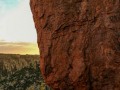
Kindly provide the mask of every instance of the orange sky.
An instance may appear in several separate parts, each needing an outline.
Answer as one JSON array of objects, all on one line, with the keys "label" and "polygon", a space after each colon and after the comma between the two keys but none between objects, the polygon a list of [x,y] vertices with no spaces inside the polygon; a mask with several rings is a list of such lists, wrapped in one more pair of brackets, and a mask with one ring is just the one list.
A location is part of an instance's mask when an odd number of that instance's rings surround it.
[{"label": "orange sky", "polygon": [[32,43],[18,42],[19,43],[15,42],[14,43],[12,42],[8,42],[0,41],[0,53],[13,54],[39,54],[39,50],[37,44],[36,43]]}]

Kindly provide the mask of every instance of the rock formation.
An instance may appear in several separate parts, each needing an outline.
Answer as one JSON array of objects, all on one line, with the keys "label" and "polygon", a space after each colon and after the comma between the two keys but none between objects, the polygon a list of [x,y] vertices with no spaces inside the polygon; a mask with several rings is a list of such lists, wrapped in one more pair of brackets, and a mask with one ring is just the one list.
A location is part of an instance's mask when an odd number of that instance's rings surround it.
[{"label": "rock formation", "polygon": [[37,32],[38,38],[38,44],[40,51],[40,58],[41,70],[46,83],[54,89],[52,90],[120,90],[120,0],[30,0],[30,4]]}]

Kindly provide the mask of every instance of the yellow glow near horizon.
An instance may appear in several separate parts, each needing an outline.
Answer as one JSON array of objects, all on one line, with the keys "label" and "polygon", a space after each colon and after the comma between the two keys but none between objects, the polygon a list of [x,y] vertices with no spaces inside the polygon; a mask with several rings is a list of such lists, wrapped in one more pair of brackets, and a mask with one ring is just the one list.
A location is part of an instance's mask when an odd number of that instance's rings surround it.
[{"label": "yellow glow near horizon", "polygon": [[22,51],[21,55],[22,54],[39,54],[39,49],[38,49],[36,44],[32,44],[34,45],[30,45],[29,48],[28,46],[24,52]]},{"label": "yellow glow near horizon", "polygon": [[29,44],[29,45],[24,47],[23,50],[20,50],[15,53],[24,54],[30,54],[34,55],[35,54],[39,54],[39,49],[37,48],[37,44],[36,44],[32,43],[34,44]]},{"label": "yellow glow near horizon", "polygon": [[35,54],[39,54],[39,50],[37,44],[35,43],[31,43],[17,42],[19,43],[15,42],[14,43],[12,42],[2,42],[1,40],[0,45],[0,53],[11,54],[30,54],[34,55]]}]

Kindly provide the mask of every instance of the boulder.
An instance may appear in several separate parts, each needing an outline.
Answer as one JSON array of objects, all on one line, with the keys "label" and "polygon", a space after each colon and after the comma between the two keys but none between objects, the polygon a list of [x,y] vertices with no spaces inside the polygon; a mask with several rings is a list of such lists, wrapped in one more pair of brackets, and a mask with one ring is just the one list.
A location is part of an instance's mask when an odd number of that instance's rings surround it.
[{"label": "boulder", "polygon": [[36,29],[37,32],[38,44],[40,52],[40,66],[42,74],[46,83],[55,90],[120,90],[120,0],[30,0],[31,11],[32,11]]}]

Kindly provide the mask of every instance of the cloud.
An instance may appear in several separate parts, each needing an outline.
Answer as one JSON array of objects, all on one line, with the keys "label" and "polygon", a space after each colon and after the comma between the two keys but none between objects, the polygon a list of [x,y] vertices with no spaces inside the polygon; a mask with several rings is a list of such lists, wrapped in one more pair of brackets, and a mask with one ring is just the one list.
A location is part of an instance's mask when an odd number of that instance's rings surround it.
[{"label": "cloud", "polygon": [[0,41],[0,53],[13,54],[39,54],[39,50],[36,43],[32,43],[20,42],[10,42]]},{"label": "cloud", "polygon": [[17,54],[39,54],[39,50],[36,43],[36,31],[34,25],[33,18],[32,20],[32,15],[29,4],[29,0],[0,0],[0,53],[4,53]]},{"label": "cloud", "polygon": [[[29,4],[29,0],[19,0],[19,3],[18,0],[2,0],[0,1],[4,1],[4,6],[8,5],[9,6],[8,4],[13,5],[11,6],[16,6],[13,9],[8,10],[8,9],[7,7],[7,12],[4,8],[2,13],[0,10],[0,39],[3,39],[10,42],[10,41],[13,42],[36,42],[36,31],[34,25],[34,21],[33,21],[31,12]],[[16,5],[16,4],[17,2],[17,6],[14,5]],[[6,13],[3,13],[4,12]]]}]

